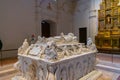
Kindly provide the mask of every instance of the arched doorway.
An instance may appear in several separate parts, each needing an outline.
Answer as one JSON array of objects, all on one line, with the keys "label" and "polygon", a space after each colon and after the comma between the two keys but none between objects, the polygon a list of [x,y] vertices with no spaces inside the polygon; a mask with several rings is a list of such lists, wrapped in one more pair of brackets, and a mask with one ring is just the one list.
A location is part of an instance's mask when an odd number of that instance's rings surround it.
[{"label": "arched doorway", "polygon": [[50,24],[48,22],[44,21],[43,20],[41,24],[42,26],[42,38],[43,36],[46,37],[50,37]]},{"label": "arched doorway", "polygon": [[56,36],[56,23],[49,20],[43,20],[41,23],[41,29],[42,37],[47,37]]}]

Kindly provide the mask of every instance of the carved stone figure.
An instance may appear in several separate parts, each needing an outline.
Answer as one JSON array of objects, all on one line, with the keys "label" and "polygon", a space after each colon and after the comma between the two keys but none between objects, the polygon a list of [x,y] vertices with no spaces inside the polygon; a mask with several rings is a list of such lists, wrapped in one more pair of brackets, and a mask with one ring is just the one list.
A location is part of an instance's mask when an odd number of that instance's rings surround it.
[{"label": "carved stone figure", "polygon": [[27,73],[28,75],[27,80],[36,80],[36,66],[34,65],[36,65],[33,61],[32,63],[28,68],[28,72]]},{"label": "carved stone figure", "polygon": [[75,35],[73,38],[73,41],[78,43],[77,37]]},{"label": "carved stone figure", "polygon": [[58,65],[56,65],[57,69],[56,67],[55,78],[55,80],[60,80],[60,66]]},{"label": "carved stone figure", "polygon": [[66,35],[63,34],[65,33],[61,33],[61,35],[59,36],[47,38],[38,36],[38,39],[36,43],[35,44],[31,44],[30,47],[26,39],[25,40],[23,43],[23,45],[19,48],[18,52],[20,53],[18,54],[23,54],[27,55],[36,56],[43,59],[54,60],[59,60],[63,58],[64,58],[74,55],[78,55],[78,54],[86,52],[90,50],[92,51],[96,49],[94,48],[96,48],[91,39],[88,39],[87,48],[82,46],[82,45],[78,43],[77,38],[73,33],[69,33]]},{"label": "carved stone figure", "polygon": [[73,52],[73,54],[78,54],[77,51],[77,47],[75,45],[71,45]]},{"label": "carved stone figure", "polygon": [[21,66],[19,61],[18,61],[14,64],[14,68],[19,71],[20,70],[20,66]]},{"label": "carved stone figure", "polygon": [[42,43],[46,43],[47,41],[48,40],[44,37],[42,37]]},{"label": "carved stone figure", "polygon": [[97,53],[97,49],[94,43],[93,43],[91,38],[88,38],[87,43],[87,48],[93,51],[96,51]]},{"label": "carved stone figure", "polygon": [[[74,70],[72,65],[70,64],[69,68],[68,66],[68,70],[69,74],[68,72],[69,76],[68,74],[69,77],[69,80],[74,80]],[[77,74],[76,73],[76,75],[77,75]]]},{"label": "carved stone figure", "polygon": [[38,39],[36,43],[41,43],[42,41],[42,37],[40,36],[38,36]]},{"label": "carved stone figure", "polygon": [[64,37],[64,33],[63,32],[59,35],[62,37]]},{"label": "carved stone figure", "polygon": [[68,42],[72,42],[73,38],[71,35],[66,35],[68,36],[64,36],[65,41],[68,43]]},{"label": "carved stone figure", "polygon": [[[87,47],[86,49],[86,45],[84,48],[82,44],[83,43],[78,43],[77,40],[76,35],[75,37],[73,33],[70,33],[66,35],[65,36],[62,32],[60,36],[47,38],[42,37],[38,36],[38,41],[34,44],[29,45],[26,39],[25,40],[23,43],[23,45],[19,48],[18,52],[22,54],[22,53],[27,55],[18,55],[19,57],[19,61],[14,65],[16,69],[17,69],[20,71],[21,75],[20,75],[21,77],[26,79],[27,80],[77,80],[83,76],[87,74],[92,70],[94,69],[95,61],[95,55],[94,57],[95,52],[91,52],[95,50],[94,48],[95,48],[91,39],[88,39]],[[80,53],[88,53],[86,54],[80,55]]]},{"label": "carved stone figure", "polygon": [[56,70],[54,68],[49,66],[48,69],[49,70],[48,79],[46,80],[56,80],[55,77],[54,72],[55,74],[54,70]]},{"label": "carved stone figure", "polygon": [[34,44],[31,44],[24,53],[26,55],[28,55],[29,51],[34,47]]},{"label": "carved stone figure", "polygon": [[22,75],[23,77],[24,73],[23,66],[24,66],[22,62],[23,60],[23,58],[18,57],[18,61],[14,64],[14,69],[15,67],[16,71],[17,69],[21,76]]},{"label": "carved stone figure", "polygon": [[25,39],[22,46],[18,49],[18,54],[24,54],[25,50],[27,50],[28,46],[29,48],[29,42],[28,44],[27,39]]},{"label": "carved stone figure", "polygon": [[64,56],[70,56],[70,52],[69,54],[67,46],[64,46],[62,50],[63,50],[62,53]]},{"label": "carved stone figure", "polygon": [[80,78],[78,77],[82,77],[82,73],[80,73],[84,71],[83,70],[82,66],[80,62],[77,62],[75,66],[75,69],[78,70],[74,73],[77,75],[74,75],[75,79],[76,80]]},{"label": "carved stone figure", "polygon": [[82,44],[78,44],[78,53],[79,55],[82,51],[82,47],[83,49]]},{"label": "carved stone figure", "polygon": [[44,70],[42,66],[39,66],[39,74],[38,72],[39,76],[39,80],[46,80],[45,74]]},{"label": "carved stone figure", "polygon": [[68,33],[68,35],[65,35],[63,36],[66,42],[68,43],[72,42],[70,43],[77,42],[77,37],[73,35],[75,34],[71,33]]},{"label": "carved stone figure", "polygon": [[34,56],[38,56],[41,50],[39,46],[40,45],[36,45],[30,50],[29,54]]},{"label": "carved stone figure", "polygon": [[46,59],[50,60],[51,59],[56,59],[57,57],[57,52],[56,52],[54,47],[53,49],[53,47],[48,45],[45,50]]},{"label": "carved stone figure", "polygon": [[40,51],[38,56],[39,56],[41,59],[43,54],[44,56],[45,47],[41,46],[40,47]]},{"label": "carved stone figure", "polygon": [[[68,35],[64,35],[64,33],[60,33],[62,34],[59,36],[47,38],[38,36],[38,39],[36,43],[34,44],[32,44],[23,52],[22,48],[24,45],[19,48],[19,53],[30,54],[28,55],[33,55],[37,56],[41,58],[54,59],[57,57],[55,56],[59,56],[56,58],[62,59],[60,58],[64,58],[64,56],[69,56],[81,53],[82,52],[81,48],[78,43],[77,41],[77,37],[73,35],[75,34],[71,33],[68,33]],[[26,41],[26,39],[24,42],[25,45]],[[61,46],[63,47],[60,47]]]},{"label": "carved stone figure", "polygon": [[61,74],[60,77],[61,75],[60,80],[68,80],[66,68],[64,66],[63,69],[61,70]]}]

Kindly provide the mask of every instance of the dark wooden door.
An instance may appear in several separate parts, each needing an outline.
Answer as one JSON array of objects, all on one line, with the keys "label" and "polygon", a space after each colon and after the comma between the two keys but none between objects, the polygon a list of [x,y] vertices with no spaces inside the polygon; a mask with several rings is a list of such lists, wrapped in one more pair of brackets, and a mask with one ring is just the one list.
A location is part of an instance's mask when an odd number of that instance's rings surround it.
[{"label": "dark wooden door", "polygon": [[87,40],[87,28],[79,28],[79,42],[81,43],[85,43],[86,46]]},{"label": "dark wooden door", "polygon": [[43,20],[41,24],[42,26],[42,37],[50,37],[50,24],[48,22],[44,21]]}]

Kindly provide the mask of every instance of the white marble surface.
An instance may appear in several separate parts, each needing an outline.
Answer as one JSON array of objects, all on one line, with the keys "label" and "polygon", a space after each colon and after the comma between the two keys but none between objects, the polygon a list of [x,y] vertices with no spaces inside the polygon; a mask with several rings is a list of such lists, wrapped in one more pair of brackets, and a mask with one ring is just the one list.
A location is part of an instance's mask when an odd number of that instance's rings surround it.
[{"label": "white marble surface", "polygon": [[19,55],[19,69],[21,73],[22,77],[23,77],[28,80],[78,80],[80,78],[93,70],[94,70],[95,60],[95,53],[93,52],[89,52],[84,54],[71,56],[68,58],[63,59],[59,61],[54,62],[48,61],[47,60],[38,58],[34,56]]},{"label": "white marble surface", "polygon": [[[48,38],[38,36],[38,39],[36,43],[29,46],[28,45],[26,50],[26,43],[28,43],[27,40],[24,41],[22,46],[20,47],[20,51],[18,51],[18,62],[14,65],[16,69],[18,69],[21,74],[21,76],[27,80],[77,80],[80,78],[93,70],[94,70],[95,61],[95,56],[96,50],[90,49],[94,46],[91,46],[91,42],[89,46],[85,47],[85,45],[78,43],[77,38],[73,33],[69,33],[66,35],[63,34],[65,33],[61,33],[61,35],[56,37],[57,36]],[[25,42],[25,46],[24,44]]]},{"label": "white marble surface", "polygon": [[29,56],[30,55],[38,57],[43,59],[55,61],[60,61],[58,60],[63,59],[70,56],[77,55],[84,53],[87,53],[93,51],[97,52],[96,51],[95,49],[94,51],[95,46],[93,46],[91,42],[93,41],[91,40],[90,39],[91,43],[90,41],[89,44],[86,48],[81,42],[80,44],[77,40],[77,37],[72,33],[68,33],[67,35],[63,35],[65,34],[63,33],[62,32],[60,36],[51,37],[47,38],[38,36],[38,39],[36,43],[35,44],[31,44],[30,47],[27,41],[27,39],[24,40],[26,41],[24,41],[22,46],[18,49],[18,54],[27,55]]},{"label": "white marble surface", "polygon": [[40,58],[37,56],[26,55],[18,54],[19,57],[23,57],[30,58],[36,60],[40,60],[45,62],[48,63],[52,64],[61,62],[67,60],[71,60],[71,59],[83,56],[90,54],[96,54],[96,52],[91,52],[93,51],[89,52],[85,52],[82,54],[74,55],[67,57],[61,59],[57,61],[57,60],[54,61],[48,60],[41,58]]},{"label": "white marble surface", "polygon": [[66,35],[63,33],[62,32],[60,36],[51,37],[47,38],[38,36],[38,39],[36,43],[35,44],[31,44],[29,47],[28,44],[26,48],[26,43],[28,43],[27,40],[24,41],[22,46],[19,49],[21,50],[18,50],[18,54],[26,55],[28,56],[30,55],[38,57],[44,59],[54,61],[58,61],[63,59],[67,59],[68,56],[68,59],[71,55],[72,57],[81,54],[93,52],[97,52],[96,46],[95,45],[92,41],[91,38],[88,39],[87,46],[84,45],[86,44],[80,43],[77,41],[77,37],[72,33],[69,33]]}]

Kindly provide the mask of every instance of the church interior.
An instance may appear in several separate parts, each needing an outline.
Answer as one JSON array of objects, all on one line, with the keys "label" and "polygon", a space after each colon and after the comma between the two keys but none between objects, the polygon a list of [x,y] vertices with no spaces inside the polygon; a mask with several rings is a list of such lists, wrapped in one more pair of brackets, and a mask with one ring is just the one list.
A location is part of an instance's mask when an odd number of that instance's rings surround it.
[{"label": "church interior", "polygon": [[120,80],[120,0],[0,0],[0,80]]}]

